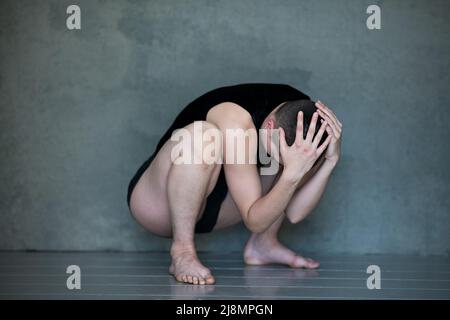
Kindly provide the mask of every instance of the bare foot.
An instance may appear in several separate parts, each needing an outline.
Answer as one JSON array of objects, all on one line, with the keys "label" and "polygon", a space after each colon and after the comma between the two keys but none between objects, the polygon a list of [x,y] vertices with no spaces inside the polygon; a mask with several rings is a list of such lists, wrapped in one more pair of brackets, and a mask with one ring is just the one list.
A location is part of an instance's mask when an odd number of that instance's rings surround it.
[{"label": "bare foot", "polygon": [[209,269],[204,266],[199,260],[193,247],[181,247],[175,248],[173,245],[171,251],[172,259],[172,263],[169,269],[170,274],[174,276],[177,281],[186,283],[203,285],[208,284],[214,284],[215,280],[211,273]]},{"label": "bare foot", "polygon": [[284,264],[294,268],[300,268],[315,269],[319,267],[320,263],[309,258],[305,258],[297,254],[283,245],[275,239],[268,240],[253,234],[245,247],[244,254],[244,260],[246,264],[253,265],[278,264]]}]

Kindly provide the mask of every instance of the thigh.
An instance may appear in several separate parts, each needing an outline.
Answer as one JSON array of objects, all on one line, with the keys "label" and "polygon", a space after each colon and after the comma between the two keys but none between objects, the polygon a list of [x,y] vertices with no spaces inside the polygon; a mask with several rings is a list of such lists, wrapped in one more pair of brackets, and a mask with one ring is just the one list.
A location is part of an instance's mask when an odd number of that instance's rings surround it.
[{"label": "thigh", "polygon": [[167,195],[167,182],[168,176],[172,163],[170,157],[171,149],[173,142],[169,140],[164,145],[157,154],[149,166],[144,172],[135,186],[131,195],[130,202],[130,210],[135,219],[146,229],[155,234],[161,236],[171,236],[171,223],[169,207]]}]

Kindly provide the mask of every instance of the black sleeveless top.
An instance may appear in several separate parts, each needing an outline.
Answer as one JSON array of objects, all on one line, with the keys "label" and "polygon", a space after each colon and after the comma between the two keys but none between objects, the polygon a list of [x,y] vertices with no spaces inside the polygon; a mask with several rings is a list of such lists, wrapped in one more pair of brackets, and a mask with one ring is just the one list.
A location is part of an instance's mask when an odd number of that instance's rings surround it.
[{"label": "black sleeveless top", "polygon": [[237,104],[246,110],[251,115],[256,129],[259,130],[264,120],[277,106],[286,101],[299,100],[310,100],[310,97],[298,90],[288,85],[282,84],[256,83],[249,83],[217,88],[204,94],[191,102],[181,111],[159,142],[155,150],[155,154],[160,150],[166,141],[170,140],[172,133],[177,129],[185,127],[195,121],[206,120],[207,113],[215,106],[224,102],[232,102]]}]

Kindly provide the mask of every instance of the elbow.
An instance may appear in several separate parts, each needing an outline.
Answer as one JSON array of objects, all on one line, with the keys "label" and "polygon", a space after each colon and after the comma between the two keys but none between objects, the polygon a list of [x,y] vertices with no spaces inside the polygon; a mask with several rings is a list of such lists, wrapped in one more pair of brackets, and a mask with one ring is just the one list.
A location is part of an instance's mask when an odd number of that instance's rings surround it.
[{"label": "elbow", "polygon": [[299,223],[301,219],[298,217],[296,217],[292,215],[287,214],[286,216],[288,220],[291,224],[295,224]]},{"label": "elbow", "polygon": [[301,211],[287,211],[286,213],[286,217],[291,224],[297,224],[302,221],[305,217],[309,215],[312,210],[312,208],[310,209],[305,209]]},{"label": "elbow", "polygon": [[267,227],[260,225],[256,224],[252,224],[247,222],[245,224],[248,230],[252,232],[253,233],[261,233],[268,229],[267,228]]}]

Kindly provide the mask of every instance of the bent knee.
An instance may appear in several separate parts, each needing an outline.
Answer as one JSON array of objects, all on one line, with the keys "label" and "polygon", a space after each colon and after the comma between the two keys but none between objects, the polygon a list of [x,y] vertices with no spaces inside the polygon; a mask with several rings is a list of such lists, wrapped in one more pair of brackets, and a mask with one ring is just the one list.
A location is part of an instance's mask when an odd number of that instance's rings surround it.
[{"label": "bent knee", "polygon": [[222,163],[222,134],[220,129],[215,125],[206,121],[196,121],[183,128],[175,131],[170,140],[178,142],[172,147],[172,159],[175,164],[198,164],[206,167],[215,166]]}]

